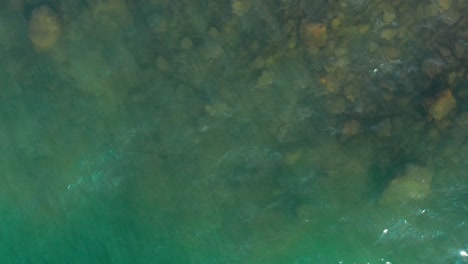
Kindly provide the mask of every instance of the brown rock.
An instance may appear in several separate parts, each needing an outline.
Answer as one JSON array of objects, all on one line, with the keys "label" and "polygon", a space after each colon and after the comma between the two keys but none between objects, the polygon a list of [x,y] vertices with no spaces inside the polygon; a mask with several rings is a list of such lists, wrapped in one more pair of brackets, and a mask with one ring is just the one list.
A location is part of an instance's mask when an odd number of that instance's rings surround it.
[{"label": "brown rock", "polygon": [[396,60],[400,58],[401,57],[401,53],[400,50],[394,47],[387,47],[384,49],[384,53],[387,58],[391,60]]},{"label": "brown rock", "polygon": [[451,110],[455,109],[456,105],[456,101],[452,94],[450,90],[447,89],[440,94],[430,106],[429,110],[429,114],[436,120],[440,120],[446,116]]},{"label": "brown rock", "polygon": [[34,46],[37,51],[45,51],[50,49],[55,46],[56,43],[59,38],[61,30],[60,20],[58,16],[52,9],[47,6],[43,5],[33,10],[29,22],[29,30],[28,34]]},{"label": "brown rock", "polygon": [[308,21],[304,21],[306,22],[303,22],[301,28],[302,38],[305,45],[310,48],[319,48],[325,46],[326,43],[328,38],[327,33],[327,29],[325,25],[320,23],[312,23]]}]

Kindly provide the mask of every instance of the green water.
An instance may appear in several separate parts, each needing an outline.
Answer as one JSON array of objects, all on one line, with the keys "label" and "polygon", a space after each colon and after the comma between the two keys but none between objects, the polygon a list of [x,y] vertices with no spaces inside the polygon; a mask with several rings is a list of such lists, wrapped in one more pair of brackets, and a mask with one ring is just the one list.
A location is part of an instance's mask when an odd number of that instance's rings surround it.
[{"label": "green water", "polygon": [[[64,1],[1,1],[0,7],[0,263],[132,263],[190,264],[266,263],[290,264],[324,263],[468,263],[468,233],[468,153],[467,34],[466,2],[462,1],[394,1],[320,1],[281,0],[186,1],[148,0]],[[51,11],[60,30],[52,44],[37,44],[31,24],[36,10],[45,6]],[[405,167],[418,165],[431,172],[430,189],[412,185],[405,192],[388,191],[395,179],[404,179]],[[457,105],[439,120],[431,114],[441,92],[449,89]]]}]

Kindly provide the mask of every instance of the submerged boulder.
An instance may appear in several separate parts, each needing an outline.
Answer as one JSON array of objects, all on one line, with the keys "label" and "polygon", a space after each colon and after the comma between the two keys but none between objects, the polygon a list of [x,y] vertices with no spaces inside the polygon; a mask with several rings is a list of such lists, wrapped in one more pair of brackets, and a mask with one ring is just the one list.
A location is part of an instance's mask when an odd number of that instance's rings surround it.
[{"label": "submerged boulder", "polygon": [[29,20],[29,28],[28,35],[33,44],[35,49],[39,52],[45,51],[50,49],[54,47],[60,36],[61,28],[60,20],[58,14],[53,11],[52,9],[47,6],[43,5],[33,10],[31,16]]},{"label": "submerged boulder", "polygon": [[428,196],[430,192],[431,183],[433,174],[431,170],[426,167],[418,165],[411,164],[406,167],[402,174],[393,179],[385,189],[381,199],[381,204],[388,204],[403,203],[408,202],[414,200],[420,200]]},{"label": "submerged boulder", "polygon": [[456,108],[456,101],[452,94],[450,90],[447,89],[442,92],[434,101],[430,106],[429,110],[429,114],[436,120],[440,120],[444,118],[449,112]]}]

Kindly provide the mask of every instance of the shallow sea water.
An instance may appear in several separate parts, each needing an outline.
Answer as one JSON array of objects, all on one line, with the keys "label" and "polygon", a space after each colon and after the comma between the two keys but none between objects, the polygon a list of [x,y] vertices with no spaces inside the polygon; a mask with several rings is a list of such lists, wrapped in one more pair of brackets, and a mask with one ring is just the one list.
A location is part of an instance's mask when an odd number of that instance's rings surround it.
[{"label": "shallow sea water", "polygon": [[[0,263],[159,263],[164,264],[293,263],[468,263],[468,155],[466,74],[468,23],[462,11],[468,8],[464,1],[447,1],[391,3],[384,1],[282,1],[243,0],[221,1],[110,0],[102,1],[41,1],[25,0],[0,3]],[[420,199],[390,196],[391,204],[381,202],[388,186],[407,166],[416,164],[428,168],[432,174],[429,192]],[[56,15],[60,31],[52,45],[40,50],[31,38],[31,19],[36,9],[46,6]],[[441,120],[434,120],[428,110],[440,91],[450,88],[457,105]],[[305,25],[311,26],[314,37],[307,42]],[[326,27],[326,45],[317,42],[321,35]]]}]

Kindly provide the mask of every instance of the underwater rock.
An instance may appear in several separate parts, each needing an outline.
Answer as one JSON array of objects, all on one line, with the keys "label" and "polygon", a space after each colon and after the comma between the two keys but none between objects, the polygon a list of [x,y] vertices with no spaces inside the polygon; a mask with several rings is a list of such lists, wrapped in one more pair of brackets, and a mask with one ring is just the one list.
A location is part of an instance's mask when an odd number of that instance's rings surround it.
[{"label": "underwater rock", "polygon": [[432,171],[426,167],[412,164],[407,166],[403,173],[391,181],[384,191],[380,203],[383,204],[388,204],[403,203],[408,202],[412,200],[420,200],[428,196],[430,192],[431,183],[432,179]]},{"label": "underwater rock", "polygon": [[332,27],[335,28],[339,27],[341,24],[342,23],[340,18],[334,18],[331,23]]},{"label": "underwater rock", "polygon": [[398,33],[397,30],[393,29],[385,29],[381,32],[380,36],[382,36],[380,37],[386,40],[391,41],[397,34]]},{"label": "underwater rock", "polygon": [[459,59],[463,58],[464,51],[464,47],[463,45],[459,43],[455,43],[454,46],[454,54],[457,59]]},{"label": "underwater rock", "polygon": [[183,37],[180,43],[181,49],[184,50],[191,50],[193,47],[193,43],[191,39],[187,37]]},{"label": "underwater rock", "polygon": [[17,12],[23,10],[24,6],[24,0],[7,0],[6,2],[6,6],[9,10]]},{"label": "underwater rock", "polygon": [[158,56],[156,60],[156,67],[159,71],[164,72],[169,72],[171,69],[171,64],[162,56]]},{"label": "underwater rock", "polygon": [[257,79],[257,87],[260,88],[266,88],[270,86],[273,82],[273,78],[274,78],[273,74],[269,71],[265,70],[266,71],[263,71],[261,76]]},{"label": "underwater rock", "polygon": [[436,6],[441,10],[439,11],[447,11],[450,7],[452,3],[452,0],[438,0],[436,1],[435,2]]},{"label": "underwater rock", "polygon": [[109,29],[116,29],[121,30],[123,26],[129,25],[131,24],[132,18],[127,1],[123,0],[108,0],[94,1],[88,0],[87,3],[90,7],[91,13],[96,21],[97,22]]},{"label": "underwater rock", "polygon": [[319,23],[312,23],[308,21],[306,21],[302,23],[301,27],[302,39],[307,48],[320,48],[326,45],[328,38],[326,25]]},{"label": "underwater rock", "polygon": [[446,66],[446,65],[445,61],[441,58],[437,57],[435,58],[431,58],[427,59],[423,62],[422,69],[426,74],[428,76],[431,78],[435,78],[436,77],[440,74],[442,73]]},{"label": "underwater rock", "polygon": [[232,12],[237,15],[239,16],[243,16],[245,14],[250,10],[252,5],[250,1],[251,0],[233,0],[231,3]]},{"label": "underwater rock", "polygon": [[283,158],[284,162],[288,165],[292,166],[293,165],[301,158],[303,154],[303,150],[302,149],[298,149],[292,151],[286,152]]},{"label": "underwater rock", "polygon": [[372,129],[376,134],[379,137],[390,137],[392,134],[392,122],[390,118],[386,118],[382,120],[378,123],[378,124],[372,127]]},{"label": "underwater rock", "polygon": [[55,46],[56,43],[60,36],[61,26],[59,17],[52,9],[47,6],[43,5],[33,10],[29,22],[29,30],[28,35],[34,46],[37,51],[45,51],[50,49]]},{"label": "underwater rock", "polygon": [[335,96],[328,101],[326,103],[327,110],[331,113],[336,115],[345,113],[346,111],[346,99],[342,97]]},{"label": "underwater rock", "polygon": [[395,19],[396,15],[394,11],[395,10],[388,9],[386,10],[384,10],[383,15],[383,20],[385,24],[391,24]]},{"label": "underwater rock", "polygon": [[430,106],[429,110],[429,114],[436,120],[440,120],[445,117],[448,113],[456,107],[456,101],[452,94],[450,90],[447,89],[440,94]]},{"label": "underwater rock", "polygon": [[360,122],[356,120],[350,120],[346,122],[345,122],[343,126],[342,133],[345,136],[354,136],[358,134],[360,130]]}]

